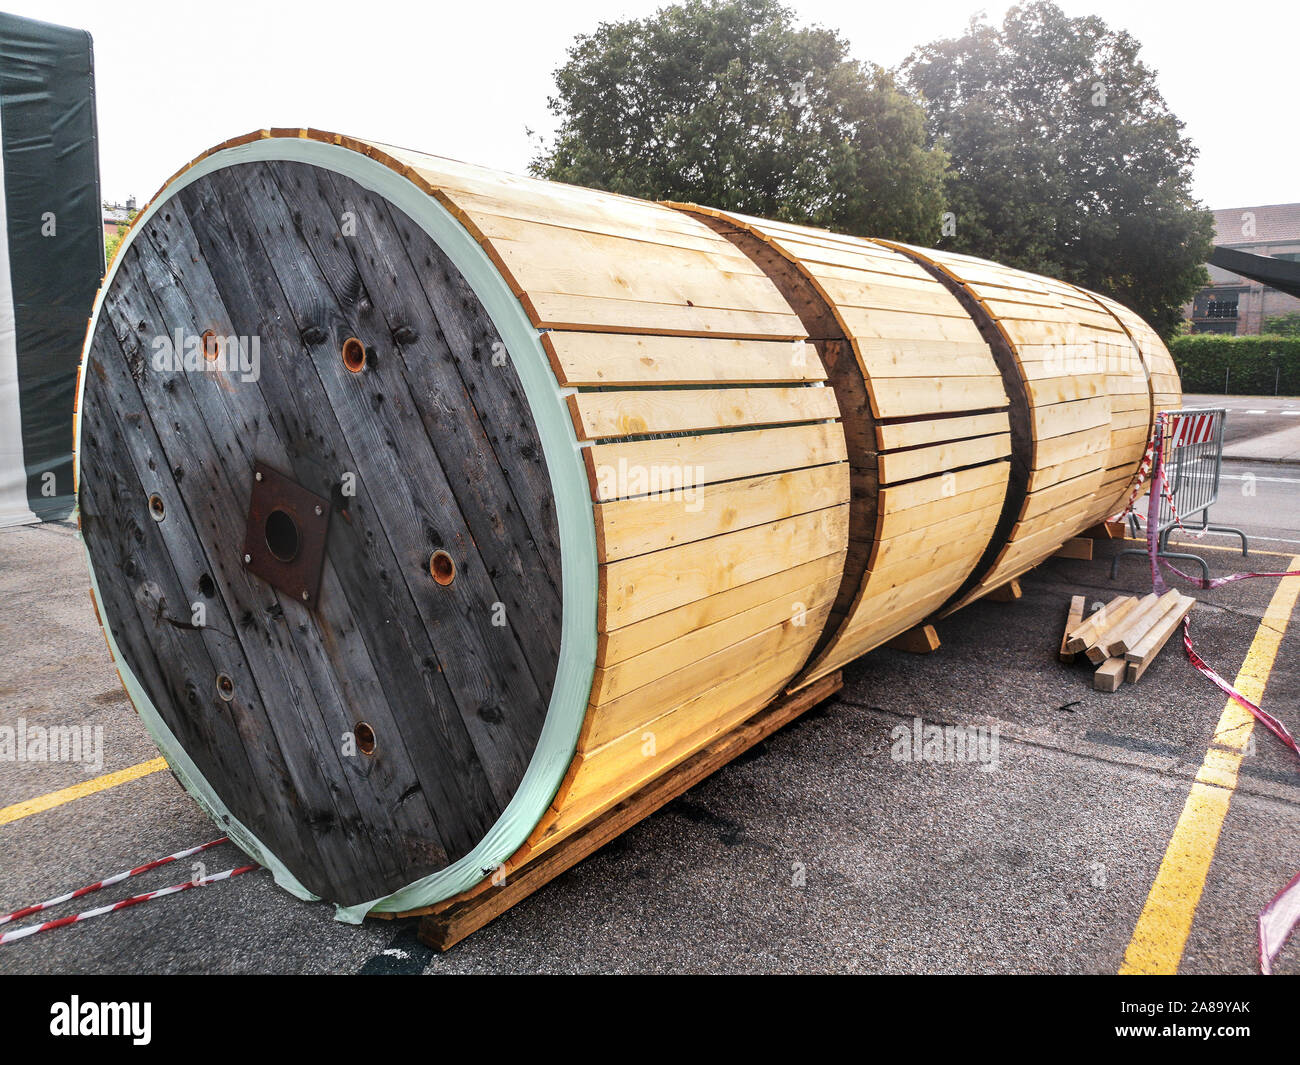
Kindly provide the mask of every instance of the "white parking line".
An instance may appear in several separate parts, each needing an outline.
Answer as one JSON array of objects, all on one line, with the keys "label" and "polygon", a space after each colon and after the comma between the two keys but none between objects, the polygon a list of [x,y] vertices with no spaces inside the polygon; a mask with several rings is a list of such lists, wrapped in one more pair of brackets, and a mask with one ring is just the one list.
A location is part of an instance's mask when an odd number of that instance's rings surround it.
[{"label": "white parking line", "polygon": [[1250,474],[1249,473],[1240,475],[1224,474],[1219,475],[1221,480],[1233,480],[1244,481],[1248,479],[1254,482],[1279,483],[1283,483],[1300,484],[1300,479],[1292,478],[1274,477]]},{"label": "white parking line", "polygon": [[[1251,542],[1263,542],[1285,544],[1300,544],[1300,540],[1248,534]],[[1199,540],[1202,536],[1231,536],[1236,537],[1236,533],[1221,533],[1208,530],[1202,531],[1193,526],[1185,531]],[[1190,547],[1195,545],[1186,541],[1171,540],[1170,542],[1180,546]]]}]

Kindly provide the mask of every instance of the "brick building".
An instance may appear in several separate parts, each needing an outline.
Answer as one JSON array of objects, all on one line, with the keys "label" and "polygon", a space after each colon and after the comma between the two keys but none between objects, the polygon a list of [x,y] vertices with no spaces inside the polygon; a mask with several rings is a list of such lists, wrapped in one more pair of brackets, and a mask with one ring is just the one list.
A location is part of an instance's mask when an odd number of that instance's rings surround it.
[{"label": "brick building", "polygon": [[[1211,284],[1197,293],[1192,303],[1185,306],[1184,313],[1195,333],[1260,334],[1265,318],[1300,310],[1300,300],[1286,294],[1213,265],[1208,265]],[[1214,212],[1216,229],[1215,244],[1253,254],[1300,262],[1300,203],[1218,210]]]},{"label": "brick building", "polygon": [[136,210],[136,200],[132,197],[124,204],[120,204],[104,202],[102,206],[102,222],[105,240],[115,235],[119,226],[127,224],[131,218],[131,213]]}]

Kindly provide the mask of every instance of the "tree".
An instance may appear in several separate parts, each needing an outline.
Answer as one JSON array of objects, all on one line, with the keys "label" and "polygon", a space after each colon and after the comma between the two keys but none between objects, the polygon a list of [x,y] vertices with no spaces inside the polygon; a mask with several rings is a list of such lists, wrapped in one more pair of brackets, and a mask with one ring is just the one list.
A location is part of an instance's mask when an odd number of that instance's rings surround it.
[{"label": "tree", "polygon": [[1175,331],[1183,304],[1209,280],[1205,268],[1213,240],[1213,218],[1194,198],[1189,185],[1196,151],[1158,90],[1155,74],[1139,57],[1140,45],[1129,33],[1110,30],[1099,17],[1069,17],[1052,2],[1035,2],[1011,8],[1000,28],[974,18],[963,37],[935,41],[916,50],[901,68],[902,82],[925,99],[931,143],[945,149],[952,160],[947,183],[948,208],[955,216],[955,232],[945,237],[942,246],[1082,284],[1125,303],[1167,337]]},{"label": "tree", "polygon": [[106,265],[111,263],[118,247],[130,228],[131,223],[139,212],[133,208],[127,212],[126,221],[117,226],[115,232],[106,239],[105,246],[105,255]]},{"label": "tree", "polygon": [[942,213],[943,152],[926,146],[923,110],[896,87],[891,74],[848,58],[848,44],[831,29],[795,27],[791,12],[775,0],[686,0],[645,19],[607,23],[575,40],[555,76],[557,91],[548,104],[561,121],[553,144],[532,161],[535,175],[650,199],[679,200],[852,233],[931,243],[937,237]]},{"label": "tree", "polygon": [[1292,311],[1281,315],[1271,316],[1264,319],[1262,332],[1269,335],[1290,336],[1300,336],[1300,312]]}]

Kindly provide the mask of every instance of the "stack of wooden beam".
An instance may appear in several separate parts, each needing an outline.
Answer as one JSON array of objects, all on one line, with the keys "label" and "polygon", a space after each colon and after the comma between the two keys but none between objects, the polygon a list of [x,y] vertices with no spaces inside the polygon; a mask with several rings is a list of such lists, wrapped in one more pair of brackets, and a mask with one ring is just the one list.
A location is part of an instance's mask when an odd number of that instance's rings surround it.
[{"label": "stack of wooden beam", "polygon": [[1085,618],[1086,596],[1073,596],[1059,654],[1060,661],[1071,663],[1082,655],[1095,667],[1094,688],[1105,691],[1116,691],[1123,682],[1137,682],[1195,604],[1193,598],[1172,589],[1160,596],[1153,592],[1145,596],[1121,595],[1101,606]]}]

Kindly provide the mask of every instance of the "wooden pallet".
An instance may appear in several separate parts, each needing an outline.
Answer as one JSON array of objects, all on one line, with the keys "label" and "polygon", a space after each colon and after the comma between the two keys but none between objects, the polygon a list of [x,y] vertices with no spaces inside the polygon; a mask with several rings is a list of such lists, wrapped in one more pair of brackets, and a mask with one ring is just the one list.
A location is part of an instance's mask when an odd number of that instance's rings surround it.
[{"label": "wooden pallet", "polygon": [[417,937],[427,945],[443,952],[485,925],[624,832],[814,706],[826,701],[842,687],[842,674],[838,670],[791,694],[782,695],[734,730],[718,738],[581,829],[498,885],[487,881],[468,892],[427,909],[397,916],[422,916]]}]

